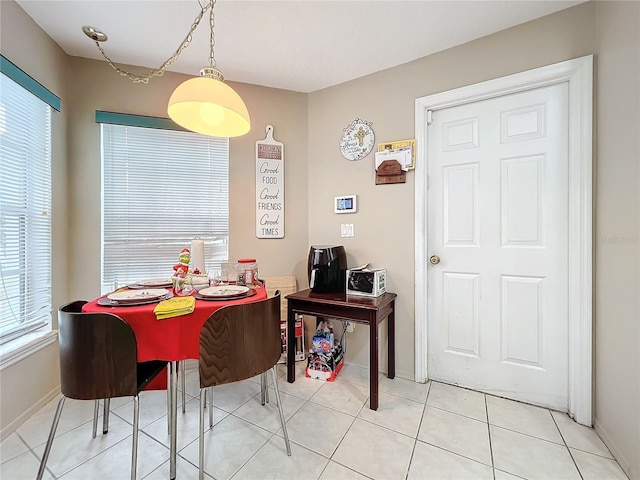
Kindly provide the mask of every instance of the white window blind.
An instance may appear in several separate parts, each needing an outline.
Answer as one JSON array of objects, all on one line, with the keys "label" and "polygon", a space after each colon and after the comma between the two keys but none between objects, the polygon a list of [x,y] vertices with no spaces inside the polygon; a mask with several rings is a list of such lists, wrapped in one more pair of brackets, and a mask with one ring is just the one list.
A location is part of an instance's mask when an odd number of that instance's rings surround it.
[{"label": "white window blind", "polygon": [[228,258],[229,212],[228,138],[209,137],[189,132],[104,123],[102,127],[103,202],[102,215],[103,254],[102,292],[111,291],[116,283],[120,285],[150,278],[171,276],[181,250],[189,247],[194,237],[205,240],[205,259],[207,270],[217,267]]},{"label": "white window blind", "polygon": [[50,324],[52,307],[51,288],[51,107],[4,74],[0,75],[0,344]]}]

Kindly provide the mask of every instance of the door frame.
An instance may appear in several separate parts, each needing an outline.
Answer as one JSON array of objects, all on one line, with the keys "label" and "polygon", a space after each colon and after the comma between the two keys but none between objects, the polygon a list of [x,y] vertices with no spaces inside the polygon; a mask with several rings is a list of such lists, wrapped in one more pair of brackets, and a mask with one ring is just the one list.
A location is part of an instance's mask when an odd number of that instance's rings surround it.
[{"label": "door frame", "polygon": [[568,82],[569,98],[568,160],[569,164],[568,180],[569,206],[568,231],[568,353],[569,357],[568,400],[569,413],[580,424],[592,426],[593,342],[592,338],[593,294],[593,252],[592,144],[593,74],[593,54],[555,64],[419,98],[415,102],[415,134],[416,140],[415,195],[415,381],[422,383],[428,379],[427,351],[428,345],[427,290],[428,240],[427,203],[428,127],[429,112],[564,82]]}]

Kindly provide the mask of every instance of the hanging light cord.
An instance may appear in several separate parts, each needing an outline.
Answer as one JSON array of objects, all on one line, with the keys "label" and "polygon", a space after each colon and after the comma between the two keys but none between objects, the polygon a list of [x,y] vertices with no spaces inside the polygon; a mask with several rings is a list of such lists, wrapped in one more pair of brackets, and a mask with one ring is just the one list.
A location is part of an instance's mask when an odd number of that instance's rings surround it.
[{"label": "hanging light cord", "polygon": [[191,43],[193,35],[206,11],[210,10],[209,20],[210,26],[210,50],[209,63],[212,68],[216,66],[214,51],[214,13],[213,8],[216,0],[210,0],[204,5],[199,1],[201,9],[194,21],[188,33],[177,49],[170,58],[165,61],[161,66],[156,69],[150,70],[146,75],[139,75],[126,71],[119,67],[109,58],[100,44],[96,37],[91,37],[99,50],[109,65],[122,76],[129,78],[133,83],[148,83],[151,78],[163,76],[167,68],[176,61],[184,49],[186,49]]}]

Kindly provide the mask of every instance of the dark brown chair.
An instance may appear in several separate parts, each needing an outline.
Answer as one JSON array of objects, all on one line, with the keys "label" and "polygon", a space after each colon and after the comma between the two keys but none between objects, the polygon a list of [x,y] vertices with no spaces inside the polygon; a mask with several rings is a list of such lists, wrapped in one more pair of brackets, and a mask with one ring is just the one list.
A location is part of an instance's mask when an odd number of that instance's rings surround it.
[{"label": "dark brown chair", "polygon": [[[284,436],[287,453],[290,457],[291,452],[284,414],[280,397],[275,367],[281,354],[280,317],[280,292],[276,291],[273,297],[257,302],[225,306],[219,309],[210,316],[201,329],[199,359],[200,395],[199,454],[200,479],[204,479],[204,417],[205,393],[207,388],[251,378],[271,370],[274,389]],[[213,404],[213,392],[210,401],[210,412]]]},{"label": "dark brown chair", "polygon": [[133,329],[118,316],[106,313],[80,313],[85,301],[76,301],[59,308],[58,331],[61,381],[61,395],[36,479],[42,478],[66,397],[85,401],[127,396],[134,396],[133,442],[131,466],[131,480],[136,478],[139,409],[138,393],[166,367],[167,361],[137,362],[137,344]]}]

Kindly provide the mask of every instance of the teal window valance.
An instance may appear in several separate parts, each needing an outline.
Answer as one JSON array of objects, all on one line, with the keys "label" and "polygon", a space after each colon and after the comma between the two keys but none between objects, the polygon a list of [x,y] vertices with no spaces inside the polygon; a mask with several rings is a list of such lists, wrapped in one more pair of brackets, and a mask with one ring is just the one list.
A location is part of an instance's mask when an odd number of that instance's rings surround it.
[{"label": "teal window valance", "polygon": [[4,56],[0,55],[0,72],[24,88],[57,111],[61,111],[61,99],[53,93],[18,67]]}]

